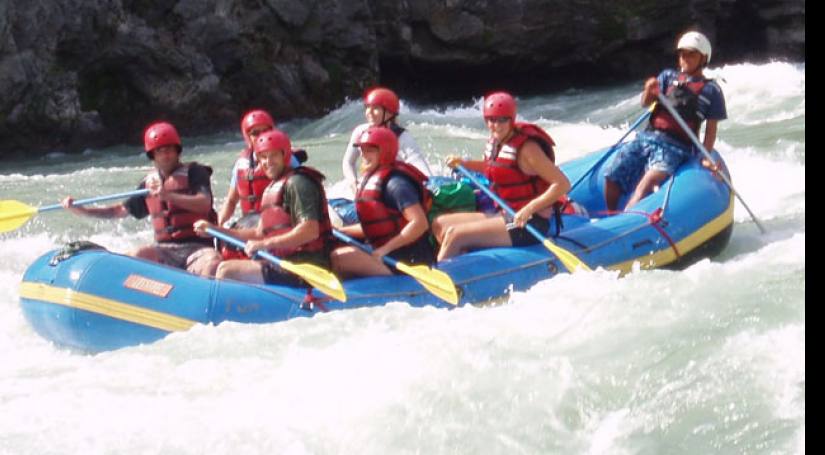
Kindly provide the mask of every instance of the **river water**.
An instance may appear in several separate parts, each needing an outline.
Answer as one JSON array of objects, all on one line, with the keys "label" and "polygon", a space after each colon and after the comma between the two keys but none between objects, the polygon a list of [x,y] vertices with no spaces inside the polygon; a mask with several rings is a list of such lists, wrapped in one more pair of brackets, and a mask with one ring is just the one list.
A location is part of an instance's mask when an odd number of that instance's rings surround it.
[{"label": "river water", "polygon": [[[640,271],[621,278],[611,271],[562,275],[515,294],[499,307],[412,308],[403,302],[272,324],[199,326],[152,344],[94,355],[82,355],[57,348],[34,333],[20,312],[17,287],[26,268],[37,256],[70,240],[88,239],[122,253],[152,238],[146,220],[99,220],[75,217],[60,211],[38,215],[21,228],[0,236],[0,454],[387,454],[474,453],[653,454],[796,454],[805,452],[805,64],[775,63],[711,67],[726,96],[729,119],[720,123],[717,148],[727,160],[735,187],[769,232],[763,236],[737,200],[733,237],[721,256],[680,271]],[[71,156],[61,153],[4,164],[0,174],[0,199],[15,199],[35,206],[57,202],[66,194],[82,198],[131,190],[150,167],[138,146],[119,146]],[[596,89],[574,89],[520,100],[520,117],[546,127],[557,141],[557,159],[562,162],[615,143],[642,111],[638,104],[639,83]],[[421,106],[402,101],[401,120],[413,133],[433,166],[443,173],[442,158],[448,154],[480,155],[486,135],[477,98],[462,103]],[[364,120],[360,102],[350,101],[323,118],[281,125],[310,155],[310,163],[328,174],[331,194],[342,193],[340,161],[352,127]],[[184,157],[214,166],[213,187],[219,203],[227,191],[230,167],[242,145],[238,130],[184,139]]]}]

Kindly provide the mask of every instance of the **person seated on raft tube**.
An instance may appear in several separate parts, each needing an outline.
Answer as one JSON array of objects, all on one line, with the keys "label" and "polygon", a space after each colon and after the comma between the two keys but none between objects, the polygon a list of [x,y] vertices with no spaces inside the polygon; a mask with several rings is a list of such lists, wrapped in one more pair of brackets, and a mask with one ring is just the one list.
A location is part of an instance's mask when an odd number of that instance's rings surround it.
[{"label": "person seated on raft tube", "polygon": [[542,233],[548,232],[550,216],[558,209],[568,213],[566,194],[571,185],[568,179],[554,163],[553,141],[544,130],[533,124],[516,122],[516,101],[510,94],[505,92],[495,92],[485,97],[483,104],[483,114],[490,136],[483,160],[463,160],[456,156],[448,156],[447,165],[451,167],[461,164],[469,170],[484,173],[491,182],[491,189],[516,211],[516,216],[511,221],[504,210],[492,213],[456,213],[441,215],[433,221],[432,230],[436,239],[440,244],[439,261],[461,254],[471,248],[521,246],[539,243],[524,227],[528,222]]},{"label": "person seated on raft tube", "polygon": [[335,249],[331,255],[333,270],[342,277],[357,276],[389,275],[394,272],[381,261],[383,256],[388,255],[397,260],[408,264],[431,265],[434,261],[434,254],[427,235],[429,226],[425,208],[430,197],[425,185],[427,178],[419,169],[407,163],[397,160],[399,146],[397,137],[389,128],[373,126],[365,130],[356,142],[361,151],[363,178],[356,194],[355,205],[360,223],[342,227],[340,231],[354,238],[365,238],[374,249],[372,255],[352,246],[345,246]]},{"label": "person seated on raft tube", "polygon": [[[256,138],[264,132],[272,130],[276,125],[272,117],[266,110],[255,109],[246,113],[241,120],[240,128],[244,141],[245,147],[239,155],[233,166],[229,188],[226,198],[218,214],[218,225],[224,226],[232,217],[239,202],[241,207],[241,219],[260,212],[260,203],[263,191],[271,181],[267,176],[259,162],[255,158],[252,148]],[[300,166],[301,160],[293,153],[292,164],[293,168]]]},{"label": "person seated on raft tube", "polygon": [[63,207],[75,214],[101,218],[120,218],[130,215],[140,219],[150,214],[156,243],[138,248],[129,255],[183,269],[201,275],[210,276],[221,259],[212,246],[212,242],[198,237],[193,230],[193,222],[205,218],[216,221],[210,182],[211,168],[194,162],[181,163],[182,144],[178,133],[172,124],[165,122],[157,122],[148,126],[144,133],[145,154],[153,162],[154,168],[139,184],[138,189],[148,188],[150,192],[145,196],[134,196],[121,203],[104,207],[91,207],[73,206],[73,197],[69,196],[62,200]]},{"label": "person seated on raft tube", "polygon": [[[258,136],[254,144],[254,153],[271,181],[262,194],[260,221],[255,228],[229,229],[217,226],[207,220],[200,220],[195,223],[195,231],[207,237],[206,228],[211,228],[246,241],[245,253],[252,258],[258,250],[266,250],[276,256],[298,263],[311,263],[326,269],[330,268],[329,257],[332,243],[331,228],[323,183],[324,175],[308,166],[291,167],[292,149],[290,138],[283,132],[274,128]],[[305,286],[304,280],[265,260],[241,259],[223,260],[217,268],[216,279],[233,279],[245,282]]]},{"label": "person seated on raft tube", "polygon": [[432,172],[417,143],[411,134],[397,123],[397,118],[400,108],[400,102],[398,97],[392,90],[382,87],[376,87],[366,91],[364,98],[366,123],[357,126],[353,131],[342,161],[343,176],[353,191],[357,190],[358,182],[358,175],[356,171],[356,165],[360,152],[357,142],[363,132],[371,126],[383,126],[389,128],[397,136],[399,144],[398,160],[411,164],[427,176],[431,176]]},{"label": "person seated on raft tube", "polygon": [[[624,208],[632,207],[652,191],[693,155],[692,141],[664,106],[658,104],[651,115],[648,128],[638,133],[635,139],[621,145],[616,156],[605,171],[605,198],[607,209],[613,211],[617,209],[621,195],[633,192]],[[724,96],[720,87],[714,80],[704,78],[703,71],[712,57],[710,41],[700,32],[690,31],[681,36],[677,45],[679,71],[667,68],[655,78],[646,79],[641,97],[641,106],[648,106],[655,101],[662,89],[675,109],[698,137],[701,123],[706,121],[703,145],[707,151],[712,151],[716,140],[718,122],[727,118]],[[703,159],[703,165],[712,169],[711,163]]]},{"label": "person seated on raft tube", "polygon": [[[219,212],[217,225],[223,226],[231,219],[239,202],[241,209],[241,217],[228,227],[250,228],[257,226],[259,219],[261,200],[264,190],[271,182],[262,165],[256,160],[252,149],[254,142],[260,134],[275,128],[275,123],[272,117],[266,110],[255,109],[246,113],[242,118],[240,126],[245,145],[233,166],[229,188],[226,198]],[[241,249],[223,242],[217,241],[222,259],[248,259]],[[302,149],[293,154],[291,162],[293,168],[298,167],[306,158],[306,153]],[[298,154],[303,154],[299,159]]]}]

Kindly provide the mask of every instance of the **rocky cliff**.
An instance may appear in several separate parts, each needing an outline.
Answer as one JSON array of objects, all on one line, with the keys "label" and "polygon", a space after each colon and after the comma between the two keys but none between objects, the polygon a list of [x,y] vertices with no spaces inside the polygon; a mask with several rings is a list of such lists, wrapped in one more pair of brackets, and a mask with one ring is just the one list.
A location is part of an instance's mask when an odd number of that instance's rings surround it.
[{"label": "rocky cliff", "polygon": [[713,63],[776,58],[805,61],[805,0],[310,0],[1,0],[0,13],[0,157],[49,150],[73,151],[119,143],[140,143],[143,126],[153,119],[171,119],[186,136],[235,127],[243,111],[251,107],[265,107],[278,119],[319,116],[349,97],[359,97],[365,87],[381,82],[395,88],[404,98],[422,100],[453,99],[477,96],[491,88],[508,88],[519,93],[643,78],[674,62],[673,47],[679,33],[691,27],[705,32],[714,44]]}]

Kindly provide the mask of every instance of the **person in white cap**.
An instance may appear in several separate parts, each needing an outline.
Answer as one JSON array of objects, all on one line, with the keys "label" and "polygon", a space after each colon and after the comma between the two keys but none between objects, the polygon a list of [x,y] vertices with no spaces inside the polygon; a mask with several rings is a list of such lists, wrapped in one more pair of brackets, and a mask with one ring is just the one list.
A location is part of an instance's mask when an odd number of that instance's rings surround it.
[{"label": "person in white cap", "polygon": [[[651,116],[648,128],[638,134],[634,140],[624,143],[605,172],[605,199],[608,210],[616,210],[621,195],[632,193],[625,207],[630,208],[651,192],[658,185],[675,172],[677,168],[695,154],[689,136],[663,106],[657,104]],[[696,31],[688,31],[681,36],[676,47],[678,55],[678,69],[666,69],[656,77],[646,79],[640,102],[645,108],[657,100],[660,91],[665,95],[682,118],[698,137],[701,124],[705,122],[704,146],[708,151],[712,151],[716,140],[718,121],[727,118],[724,96],[720,87],[714,80],[705,78],[703,71],[710,61],[712,52],[711,45],[706,36]]]}]

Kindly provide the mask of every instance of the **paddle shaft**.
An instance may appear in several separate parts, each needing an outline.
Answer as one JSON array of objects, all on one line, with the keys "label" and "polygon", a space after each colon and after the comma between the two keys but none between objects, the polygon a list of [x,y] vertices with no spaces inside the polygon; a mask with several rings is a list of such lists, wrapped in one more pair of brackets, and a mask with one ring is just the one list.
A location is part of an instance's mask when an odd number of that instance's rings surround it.
[{"label": "paddle shaft", "polygon": [[[239,248],[244,249],[246,245],[246,242],[211,228],[206,228],[207,233],[223,241],[233,245]],[[281,264],[281,259],[264,250],[258,250],[255,254],[255,256],[259,256],[272,262],[280,266]]]},{"label": "paddle shaft", "polygon": [[[717,163],[696,136],[692,130],[673,107],[670,102],[663,94],[659,93],[658,96],[659,101],[669,112],[697,148],[714,166]],[[740,201],[756,224],[762,234],[766,233],[766,230],[733,186],[727,175],[720,170],[717,173],[728,187]]]},{"label": "paddle shaft", "polygon": [[[481,182],[467,169],[463,165],[459,164],[456,167],[468,178],[472,181],[475,186],[477,187],[493,200],[512,217],[515,217],[516,213],[506,202]],[[533,236],[542,241],[546,240],[545,236],[542,234],[534,227],[528,223],[524,226]]]},{"label": "paddle shaft", "polygon": [[[149,191],[148,189],[141,189],[132,191],[113,194],[84,199],[73,201],[73,206],[80,206],[104,201],[120,199],[136,196],[143,196],[148,195]],[[60,203],[38,207],[37,212],[40,213],[61,209],[65,208]]]},{"label": "paddle shaft", "polygon": [[591,173],[595,169],[608,159],[629,134],[633,131],[645,120],[651,115],[656,103],[654,102],[630,127],[625,133],[611,148],[608,152],[607,152],[593,165],[572,184],[570,190],[567,192],[569,193]]}]

